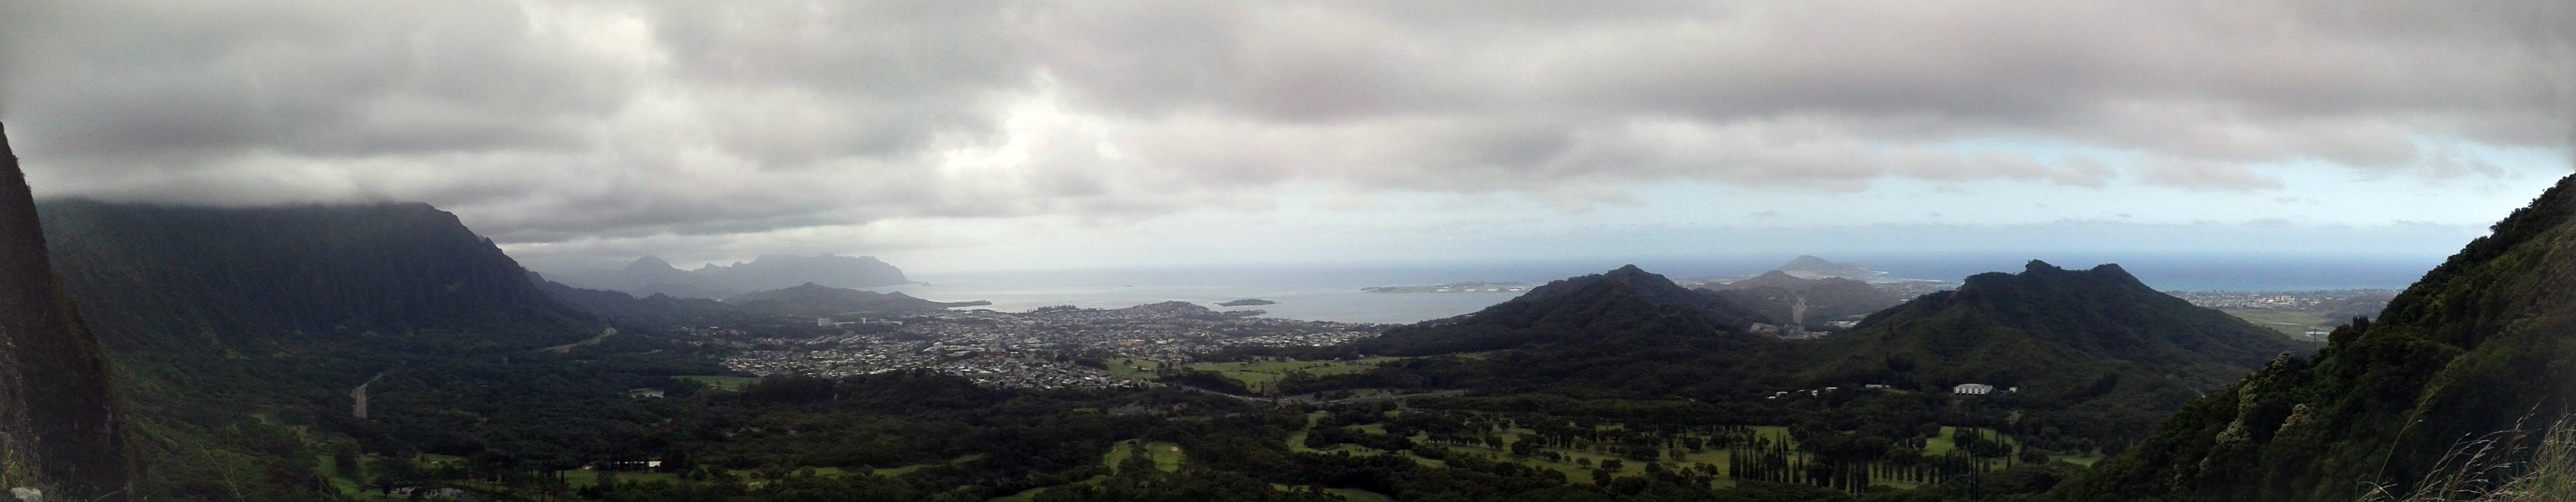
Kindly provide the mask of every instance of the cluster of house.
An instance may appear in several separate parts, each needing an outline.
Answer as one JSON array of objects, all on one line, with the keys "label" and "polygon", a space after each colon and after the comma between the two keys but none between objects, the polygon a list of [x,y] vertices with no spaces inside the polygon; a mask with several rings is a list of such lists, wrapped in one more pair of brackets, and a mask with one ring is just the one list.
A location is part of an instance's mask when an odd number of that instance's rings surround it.
[{"label": "cluster of house", "polygon": [[1781,339],[1794,340],[1817,339],[1831,334],[1831,332],[1806,330],[1803,326],[1795,324],[1783,324],[1753,323],[1747,330],[1752,333],[1776,337]]},{"label": "cluster of house", "polygon": [[[1987,384],[1970,383],[1954,386],[1953,393],[1959,395],[1985,395],[1993,393],[1999,390],[1995,387]],[[2001,390],[2008,393],[2018,392],[2018,387],[2009,387]]]},{"label": "cluster of house", "polygon": [[846,327],[855,325],[860,326],[900,326],[905,325],[903,321],[887,319],[878,319],[862,317],[854,321],[836,321],[830,317],[817,317],[815,326],[822,327]]},{"label": "cluster of house", "polygon": [[457,488],[436,488],[400,487],[394,489],[389,495],[399,498],[405,498],[415,500],[441,500],[478,501],[482,500],[480,495],[472,492],[468,492]]},{"label": "cluster of house", "polygon": [[[1995,386],[1987,384],[1970,383],[1953,386],[1952,393],[1959,395],[1985,395],[1993,393],[1998,390]],[[1815,396],[1840,390],[1839,386],[1829,386],[1818,389],[1814,389],[1795,391],[1778,391],[1765,399],[1777,399],[1790,396],[1794,393],[1803,393],[1809,396]],[[1865,384],[1864,388],[1870,390],[1888,390],[1892,388],[1888,385],[1878,384]],[[2010,387],[2002,389],[2003,393],[2018,392],[2018,387]]]}]

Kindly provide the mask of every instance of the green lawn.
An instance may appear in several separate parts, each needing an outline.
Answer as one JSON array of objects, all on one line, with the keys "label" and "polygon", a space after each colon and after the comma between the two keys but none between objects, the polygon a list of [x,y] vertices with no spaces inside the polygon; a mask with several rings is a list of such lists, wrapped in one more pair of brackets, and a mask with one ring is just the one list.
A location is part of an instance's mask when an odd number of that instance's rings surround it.
[{"label": "green lawn", "polygon": [[574,348],[583,346],[596,345],[603,342],[605,339],[618,333],[616,329],[612,328],[604,328],[602,332],[592,337],[581,341],[563,345],[549,347],[542,350],[560,354],[565,353]]},{"label": "green lawn", "polygon": [[[365,500],[377,500],[385,498],[381,493],[373,494],[364,493],[370,489],[357,480],[365,479],[362,472],[355,475],[342,475],[329,455],[316,455],[317,471],[325,477],[344,497]],[[366,464],[372,461],[371,457],[361,459],[361,471]]]},{"label": "green lawn", "polygon": [[[888,477],[898,477],[913,471],[940,464],[932,463],[906,465],[888,468],[873,469],[873,474]],[[982,459],[985,455],[981,453],[967,454],[951,460],[947,464],[958,464]],[[837,468],[818,468],[818,474],[839,474],[844,472]]]},{"label": "green lawn", "polygon": [[1271,360],[1239,362],[1198,363],[1184,366],[1193,369],[1216,372],[1242,382],[1249,388],[1258,389],[1265,388],[1292,373],[1301,372],[1316,376],[1323,376],[1364,372],[1384,362],[1402,359],[1391,357],[1378,357],[1347,361],[1317,361]]},{"label": "green lawn", "polygon": [[[1596,466],[1605,460],[1620,460],[1623,465],[1616,475],[1642,475],[1646,462],[1625,458],[1619,455],[1586,450],[1548,449],[1566,457],[1564,461],[1553,461],[1534,456],[1517,458],[1508,455],[1508,441],[1505,448],[1500,449],[1479,445],[1440,445],[1454,454],[1483,456],[1561,472],[1571,482],[1580,484],[1589,483],[1594,469],[1577,463],[1576,459],[1589,460],[1588,464]],[[1728,467],[1730,449],[1709,449],[1663,460],[1668,465],[1683,466],[1707,463],[1722,472]],[[1355,455],[1375,455],[1387,453],[1376,449],[1344,445],[1318,450],[1305,442],[1319,414],[1310,416],[1308,429],[1290,435],[1290,447],[1297,451],[1351,451]],[[1957,428],[1943,427],[1941,437],[1930,440],[1925,454],[1935,456],[1955,450],[1956,446],[1949,437]],[[1751,427],[1756,438],[1766,438],[1775,443],[1789,443],[1794,448],[1786,427],[1772,426]],[[2081,455],[2058,455],[2054,459],[2089,465],[2103,458],[2097,454]],[[1510,442],[1517,442],[1524,435],[1533,435],[1535,430],[1514,426],[1500,433]],[[1913,483],[1879,478],[1874,484],[1905,488],[1914,487]],[[1368,433],[1385,434],[1383,424],[1366,424],[1354,427]],[[1411,452],[1402,452],[1426,465],[1438,465],[1438,461],[1411,456]],[[1718,486],[1732,486],[1733,480],[1719,479]],[[2008,444],[2018,445],[2015,440],[2006,435],[2002,440]],[[1993,459],[1994,466],[2001,468],[2005,460]],[[1603,429],[1616,429],[1616,425],[1604,425]],[[1420,442],[1427,437],[1418,435],[1413,438]],[[1992,433],[1983,429],[1970,430]]]},{"label": "green lawn", "polygon": [[[1144,442],[1140,440],[1129,440],[1116,443],[1102,458],[1102,464],[1113,469],[1139,453],[1150,455],[1159,470],[1166,472],[1178,471],[1185,455],[1178,450],[1177,444],[1169,442]],[[987,502],[1022,502],[1030,500],[1040,493],[1053,487],[1039,487],[992,499]],[[1106,480],[1107,476],[1096,476],[1081,483],[1096,485]],[[1122,363],[1112,360],[1113,367]]]},{"label": "green lawn", "polygon": [[1127,460],[1140,452],[1149,456],[1159,470],[1166,472],[1177,471],[1185,456],[1179,449],[1177,444],[1169,442],[1142,442],[1135,439],[1119,443],[1103,456],[1103,464],[1114,469]]},{"label": "green lawn", "polygon": [[[1956,449],[1955,442],[1950,438],[1956,428],[1944,426],[1939,436],[1929,440],[1925,449],[1926,456],[1938,456],[1946,454]],[[2052,461],[2065,461],[2087,466],[2104,459],[2105,456],[2095,452],[2085,452],[2081,454],[2070,455],[2060,454],[2051,456]],[[2000,435],[2001,442],[2016,448],[2020,447],[2018,440],[2008,435]],[[2000,468],[2006,461],[2002,459],[1990,459],[1989,462]],[[1980,433],[1990,434],[1995,431],[1985,429],[1971,429]]]},{"label": "green lawn", "polygon": [[1304,426],[1289,437],[1286,443],[1293,452],[1310,452],[1319,451],[1310,447],[1305,443],[1318,419],[1330,414],[1329,412],[1317,411],[1308,414]]},{"label": "green lawn", "polygon": [[1149,360],[1125,358],[1106,360],[1107,370],[1113,374],[1141,378],[1151,378],[1153,373],[1162,366],[1159,362]]},{"label": "green lawn", "polygon": [[[585,488],[596,485],[600,472],[596,470],[568,470],[561,473],[568,485],[575,489]],[[642,481],[657,480],[674,481],[678,479],[678,474],[668,473],[636,471],[617,471],[615,477],[621,481]]]},{"label": "green lawn", "polygon": [[674,378],[693,381],[706,385],[710,388],[739,391],[759,380],[754,377],[728,376],[679,376]]},{"label": "green lawn", "polygon": [[2050,456],[2052,461],[2062,461],[2072,463],[2089,467],[2100,461],[2107,459],[2107,456],[2098,452],[2082,452],[2081,454],[2073,455],[2059,454]]}]

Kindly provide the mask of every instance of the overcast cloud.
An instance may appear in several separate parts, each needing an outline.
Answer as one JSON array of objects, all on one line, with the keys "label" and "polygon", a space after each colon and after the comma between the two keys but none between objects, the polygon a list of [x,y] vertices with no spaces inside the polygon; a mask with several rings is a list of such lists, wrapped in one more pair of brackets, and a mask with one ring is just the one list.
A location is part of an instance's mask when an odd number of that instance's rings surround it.
[{"label": "overcast cloud", "polygon": [[[654,252],[743,257],[758,250],[871,252],[882,246],[970,246],[997,238],[923,230],[882,242],[846,241],[941,222],[1007,233],[1012,225],[1107,225],[1221,211],[1272,212],[1288,194],[1315,190],[1364,203],[1381,193],[1517,198],[1560,213],[1637,203],[1637,188],[1675,183],[1813,194],[1871,194],[1893,184],[2007,183],[2025,190],[2087,190],[2115,196],[2182,191],[2287,198],[2301,172],[2395,184],[2503,184],[2518,191],[2564,174],[2576,104],[2576,7],[2560,1],[2420,2],[1270,2],[434,1],[45,1],[0,3],[0,110],[40,195],[215,204],[398,199],[439,204],[521,254],[602,255]],[[1727,221],[1772,225],[1797,212],[1759,206],[1724,212]],[[2467,191],[2520,202],[2532,193]],[[1867,218],[1816,225],[1907,223]]]}]

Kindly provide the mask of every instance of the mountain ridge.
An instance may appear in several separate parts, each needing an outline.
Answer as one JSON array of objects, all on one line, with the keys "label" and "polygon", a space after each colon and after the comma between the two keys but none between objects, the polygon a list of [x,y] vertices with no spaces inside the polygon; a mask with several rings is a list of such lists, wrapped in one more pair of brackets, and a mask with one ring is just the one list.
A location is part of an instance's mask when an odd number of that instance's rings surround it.
[{"label": "mountain ridge", "polygon": [[[2567,285],[2576,284],[2576,176],[2569,176],[2491,227],[2492,234],[2475,239],[2395,297],[2375,320],[2358,319],[2333,331],[2326,348],[2313,357],[2285,357],[2221,391],[2195,401],[2158,426],[2143,445],[2057,490],[2060,499],[2089,500],[2110,495],[2171,501],[2249,500],[2314,502],[2355,500],[2372,488],[2406,495],[2448,468],[2455,447],[2500,431],[2528,430],[2575,412],[2576,372],[2566,371],[2563,361],[2576,360],[2576,348],[2564,340],[2576,330],[2576,304]],[[2487,461],[2513,463],[2530,455],[2503,435],[2505,455]]]},{"label": "mountain ridge", "polygon": [[[1754,323],[1772,320],[1711,293],[1685,289],[1664,276],[1647,272],[1632,264],[1606,272],[1558,280],[1533,288],[1520,296],[1467,315],[1400,328],[1353,344],[1364,352],[1394,355],[1419,355],[1505,349],[1563,340],[1585,331],[1634,331],[1638,322],[1690,327],[1673,332],[1692,336],[1742,334]],[[1628,310],[1655,312],[1649,319],[1633,319],[1611,315]],[[1440,339],[1442,329],[1456,336]]]},{"label": "mountain ridge", "polygon": [[990,305],[989,301],[940,302],[918,299],[900,292],[882,293],[824,286],[808,281],[798,286],[743,294],[726,299],[725,303],[748,311],[780,315],[825,316],[856,313],[863,314],[898,314],[928,312],[953,307]]},{"label": "mountain ridge", "polygon": [[[313,205],[255,208],[209,208],[74,200],[50,200],[38,205],[53,266],[91,324],[136,412],[133,450],[142,462],[136,497],[157,500],[330,500],[339,495],[312,472],[312,459],[329,444],[309,444],[298,437],[329,430],[381,451],[438,446],[422,437],[423,407],[470,408],[486,417],[542,411],[543,407],[514,402],[494,410],[476,401],[424,400],[432,394],[467,395],[475,376],[532,363],[531,351],[596,337],[607,323],[549,298],[529,274],[489,240],[476,235],[452,214],[420,203]],[[378,379],[371,418],[353,418],[349,388]],[[526,389],[524,395],[558,397],[541,389]],[[241,479],[244,472],[263,473],[260,479]]]},{"label": "mountain ridge", "polygon": [[2304,350],[2279,333],[2148,288],[2116,264],[2071,271],[2033,260],[2019,273],[1988,273],[1969,278],[1970,287],[1920,297],[1873,314],[1852,330],[1815,339],[1784,339],[1752,333],[1748,325],[1768,319],[1707,290],[1683,292],[1662,277],[1631,267],[1553,282],[1524,296],[1466,316],[1402,327],[1350,344],[1353,356],[1421,356],[1382,364],[1373,373],[1315,378],[1297,390],[1382,386],[1421,389],[1463,389],[1477,395],[1554,394],[1581,399],[1690,399],[1765,408],[1780,390],[1884,386],[1921,395],[1947,395],[1955,385],[1975,383],[2018,389],[1989,399],[2019,407],[2022,427],[2049,427],[2117,452],[2168,412],[2207,391],[2258,369],[2275,353]]},{"label": "mountain ridge", "polygon": [[1864,282],[1839,277],[1801,278],[1782,271],[1774,270],[1755,277],[1719,285],[1710,289],[1733,302],[1755,309],[1772,319],[1818,328],[1824,321],[1873,313],[1900,304],[1901,300],[1893,294]]}]

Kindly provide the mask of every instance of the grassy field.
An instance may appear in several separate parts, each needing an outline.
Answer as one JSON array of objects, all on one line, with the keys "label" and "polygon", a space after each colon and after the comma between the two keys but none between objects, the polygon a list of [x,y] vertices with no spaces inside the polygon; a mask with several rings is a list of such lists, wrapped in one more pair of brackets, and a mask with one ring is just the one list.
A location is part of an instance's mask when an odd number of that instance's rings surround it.
[{"label": "grassy field", "polygon": [[2298,340],[2311,340],[2304,333],[2311,329],[2316,329],[2329,331],[2341,322],[2325,318],[2324,313],[2306,311],[2263,309],[2221,309],[2222,311],[2260,326],[2276,330]]},{"label": "grassy field", "polygon": [[1120,358],[1106,361],[1110,373],[1120,375],[1141,378],[1151,378],[1154,371],[1158,370],[1163,365],[1155,361],[1139,359]]},{"label": "grassy field", "polygon": [[1243,382],[1247,387],[1257,390],[1263,389],[1292,373],[1301,372],[1316,376],[1323,376],[1364,372],[1383,362],[1401,359],[1389,357],[1379,357],[1348,361],[1262,361],[1206,363],[1191,364],[1184,367],[1193,369],[1216,372]]},{"label": "grassy field", "polygon": [[[1598,466],[1605,460],[1620,460],[1622,464],[1616,475],[1638,475],[1643,473],[1645,462],[1627,458],[1614,454],[1583,450],[1550,449],[1566,457],[1562,462],[1535,457],[1513,457],[1508,454],[1508,445],[1526,435],[1535,435],[1533,429],[1514,427],[1501,432],[1507,441],[1504,449],[1477,445],[1440,445],[1454,454],[1478,455],[1488,459],[1511,461],[1525,465],[1558,471],[1575,483],[1589,483],[1595,468],[1584,465]],[[1341,444],[1320,450],[1306,442],[1316,418],[1323,416],[1320,412],[1310,416],[1307,429],[1292,434],[1289,439],[1290,449],[1301,452],[1324,451],[1350,451],[1356,455],[1374,455],[1387,453],[1376,449]],[[1673,465],[1710,464],[1722,472],[1728,467],[1730,449],[1710,449],[1660,461]],[[1752,426],[1755,437],[1796,446],[1785,426]],[[1943,427],[1941,437],[1928,441],[1926,456],[1944,455],[1957,448],[1949,437],[1957,428]],[[2097,452],[2083,455],[2056,455],[2051,459],[2089,466],[2103,459]],[[1912,489],[1913,483],[1879,478],[1873,484]],[[1358,430],[1375,434],[1385,434],[1383,424],[1354,425]],[[2000,468],[2006,465],[2003,459],[1991,459],[1992,466]],[[1426,465],[1435,465],[1440,461],[1413,457]],[[1719,479],[1718,486],[1732,486],[1733,480]],[[2019,445],[2010,436],[2001,438],[2006,444]],[[1416,435],[1412,439],[1423,442],[1428,436]],[[1992,432],[1984,429],[1970,429],[1981,432]],[[1618,428],[1605,424],[1604,429]]]},{"label": "grassy field", "polygon": [[1168,442],[1142,442],[1135,439],[1119,443],[1103,456],[1103,464],[1114,469],[1137,454],[1149,455],[1159,470],[1166,472],[1177,471],[1185,457],[1176,444]]},{"label": "grassy field", "polygon": [[[1122,463],[1139,454],[1150,455],[1158,470],[1165,472],[1173,472],[1178,470],[1185,457],[1176,444],[1169,442],[1144,442],[1140,440],[1130,440],[1117,443],[1102,457],[1102,464],[1115,470]],[[1025,490],[1011,495],[994,498],[987,502],[1020,502],[1030,500],[1040,493],[1054,487],[1042,487]],[[1106,480],[1106,476],[1097,476],[1083,483],[1096,485]],[[1118,362],[1112,360],[1113,366]]]},{"label": "grassy field", "polygon": [[754,377],[728,376],[679,376],[674,378],[693,381],[706,385],[710,388],[738,391],[759,380]]},{"label": "grassy field", "polygon": [[[598,479],[601,472],[594,470],[568,470],[561,473],[568,485],[575,489],[586,488],[598,484]],[[660,480],[671,481],[679,479],[677,474],[669,473],[632,471],[617,471],[615,477],[621,481],[639,481]]]},{"label": "grassy field", "polygon": [[549,347],[541,350],[560,354],[569,352],[573,348],[584,346],[595,345],[602,343],[605,339],[618,333],[616,329],[612,328],[606,328],[600,333],[590,338],[581,341],[563,345]]},{"label": "grassy field", "polygon": [[[346,498],[358,500],[399,500],[385,497],[381,492],[369,493],[372,489],[360,483],[357,479],[364,479],[363,473],[354,473],[354,475],[342,475],[329,455],[316,455],[317,471],[325,477]],[[366,465],[375,461],[373,457],[361,458],[361,471],[366,470]]]},{"label": "grassy field", "polygon": [[[1940,436],[1930,439],[1927,443],[1925,450],[1926,456],[1937,456],[1946,454],[1956,449],[1955,442],[1951,438],[1956,428],[1944,426],[1941,430]],[[2099,453],[2087,452],[2080,455],[2051,455],[2052,461],[2065,461],[2087,466],[2106,458]],[[2000,436],[2004,443],[2016,448],[2020,447],[2018,441],[2009,435]],[[1982,434],[1992,434],[1993,431],[1985,429],[1971,429]],[[2003,465],[2003,460],[1989,460],[1999,467]]]}]

